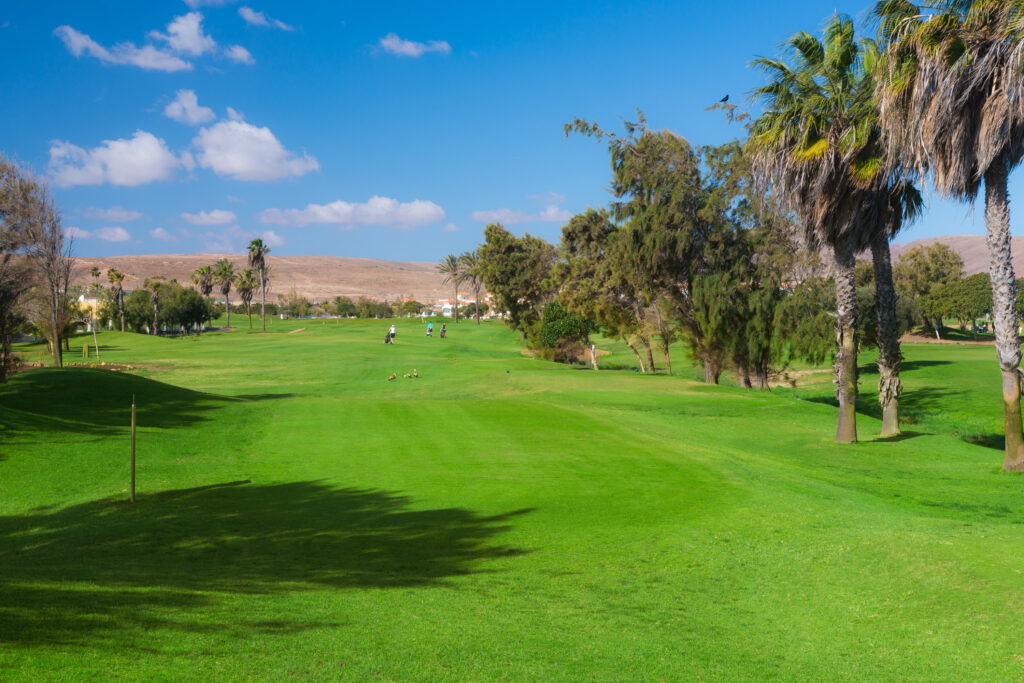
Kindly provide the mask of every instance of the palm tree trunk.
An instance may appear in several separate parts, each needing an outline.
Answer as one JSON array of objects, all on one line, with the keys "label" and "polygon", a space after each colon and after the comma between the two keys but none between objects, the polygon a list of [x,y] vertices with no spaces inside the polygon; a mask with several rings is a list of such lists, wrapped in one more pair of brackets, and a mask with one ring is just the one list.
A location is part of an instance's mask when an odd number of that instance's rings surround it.
[{"label": "palm tree trunk", "polygon": [[839,412],[835,442],[840,443],[857,443],[856,417],[857,379],[857,347],[855,261],[854,251],[849,241],[845,241],[834,246],[834,261],[836,288],[837,317],[836,322],[838,349],[834,365],[836,394],[839,404]]},{"label": "palm tree trunk", "polygon": [[458,291],[458,287],[456,284],[455,292],[453,300],[454,318],[455,323],[458,323],[459,319],[458,312],[458,296],[457,298]]},{"label": "palm tree trunk", "polygon": [[252,329],[251,311],[251,307],[247,302],[246,307],[249,325],[249,329]]},{"label": "palm tree trunk", "polygon": [[882,410],[882,423],[881,437],[900,435],[898,415],[898,400],[902,392],[900,373],[902,357],[899,341],[899,328],[896,316],[896,295],[892,277],[891,254],[887,235],[879,234],[873,241],[871,247],[875,280],[876,309],[878,324],[878,340],[879,354],[877,362],[879,370],[879,400]]},{"label": "palm tree trunk", "polygon": [[479,297],[480,289],[478,285],[475,289],[475,298],[474,296],[475,304],[475,314],[476,322],[479,326],[480,322],[479,301]]},{"label": "palm tree trunk", "polygon": [[262,331],[266,332],[265,306],[265,282],[263,268],[259,268],[261,295],[261,311]]},{"label": "palm tree trunk", "polygon": [[993,292],[993,322],[996,349],[1002,377],[1005,423],[1005,445],[1004,470],[1024,470],[1024,433],[1022,429],[1020,371],[1021,354],[1016,322],[1016,286],[1013,270],[1009,224],[1008,168],[1005,158],[1000,158],[989,167],[985,174],[985,214],[991,283]]},{"label": "palm tree trunk", "polygon": [[230,301],[229,294],[225,293],[226,320],[226,329],[230,329]]},{"label": "palm tree trunk", "polygon": [[653,352],[652,345],[649,338],[640,337],[646,350],[647,361],[647,365],[651,372],[656,372],[653,356]]},{"label": "palm tree trunk", "polygon": [[125,332],[125,316],[124,297],[123,290],[118,292],[119,310],[120,318],[121,332]]}]

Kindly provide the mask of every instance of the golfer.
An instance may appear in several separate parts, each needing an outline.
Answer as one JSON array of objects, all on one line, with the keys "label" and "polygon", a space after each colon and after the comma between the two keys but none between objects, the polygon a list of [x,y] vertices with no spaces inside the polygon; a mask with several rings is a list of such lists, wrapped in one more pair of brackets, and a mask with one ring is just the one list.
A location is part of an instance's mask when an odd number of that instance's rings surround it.
[{"label": "golfer", "polygon": [[393,344],[396,336],[396,327],[393,323],[390,327],[390,331],[389,333]]}]

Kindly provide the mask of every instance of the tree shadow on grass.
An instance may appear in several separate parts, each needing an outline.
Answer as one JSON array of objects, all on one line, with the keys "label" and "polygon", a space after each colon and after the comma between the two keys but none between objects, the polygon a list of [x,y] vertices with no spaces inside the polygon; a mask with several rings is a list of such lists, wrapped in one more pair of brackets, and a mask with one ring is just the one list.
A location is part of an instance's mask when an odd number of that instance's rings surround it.
[{"label": "tree shadow on grass", "polygon": [[[195,623],[195,611],[217,601],[216,593],[258,596],[312,588],[392,588],[441,585],[452,577],[493,570],[480,566],[484,561],[524,554],[524,550],[492,542],[495,537],[511,529],[509,522],[529,509],[487,516],[462,508],[416,509],[408,497],[389,491],[350,488],[336,489],[317,482],[254,486],[245,481],[141,496],[136,504],[96,501],[51,512],[37,511],[0,518],[0,642],[97,642],[119,629],[143,626],[195,631],[211,627]],[[245,614],[232,617],[232,627],[252,631],[262,628],[274,632],[318,627],[298,614],[269,621],[245,623]]]},{"label": "tree shadow on grass", "polygon": [[[915,370],[928,367],[940,366],[953,364],[953,361],[943,360],[904,360],[901,364],[901,373],[908,372],[912,372]],[[859,366],[858,371],[861,376],[868,375],[878,375],[879,371],[877,363],[872,362]]]},{"label": "tree shadow on grass", "polygon": [[102,436],[123,433],[130,424],[130,407],[134,396],[137,407],[137,423],[143,427],[176,428],[207,420],[206,413],[233,403],[289,398],[292,394],[268,394],[233,397],[198,392],[127,373],[91,368],[65,368],[61,369],[42,369],[13,376],[7,385],[0,387],[0,436],[10,443],[12,435],[25,434],[37,439],[39,435],[51,432],[67,432]]},{"label": "tree shadow on grass", "polygon": [[[908,391],[899,398],[900,421],[904,424],[915,424],[928,415],[943,412],[944,406],[948,406],[950,397],[967,393],[962,390],[923,387]],[[881,420],[882,410],[875,394],[858,394],[856,412]],[[833,396],[814,396],[805,398],[807,401],[838,407],[838,400]],[[921,435],[917,432],[905,431],[903,435],[884,439],[876,439],[882,441],[894,441]],[[970,436],[960,436],[966,442],[987,445]]]}]

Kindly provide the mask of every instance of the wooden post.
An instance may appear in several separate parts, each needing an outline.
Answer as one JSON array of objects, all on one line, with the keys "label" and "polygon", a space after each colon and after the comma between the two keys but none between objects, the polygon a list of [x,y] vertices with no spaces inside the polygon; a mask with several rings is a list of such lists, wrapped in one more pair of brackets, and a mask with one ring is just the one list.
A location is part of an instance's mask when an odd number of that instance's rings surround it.
[{"label": "wooden post", "polygon": [[133,402],[131,408],[131,445],[130,502],[135,504],[135,490],[136,468],[136,409],[135,398],[133,394]]}]

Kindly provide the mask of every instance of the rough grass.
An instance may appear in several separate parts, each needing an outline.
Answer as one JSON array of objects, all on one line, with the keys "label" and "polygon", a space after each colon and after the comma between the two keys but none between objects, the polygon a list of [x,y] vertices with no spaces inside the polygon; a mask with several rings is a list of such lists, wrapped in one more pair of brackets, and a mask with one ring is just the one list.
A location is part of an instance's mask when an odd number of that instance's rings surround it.
[{"label": "rough grass", "polygon": [[[949,345],[905,347],[907,438],[879,441],[869,355],[863,356],[860,445],[833,445],[834,417],[827,382],[765,394],[698,384],[680,356],[677,377],[636,375],[627,349],[616,346],[602,361],[621,370],[587,371],[520,356],[517,337],[498,325],[451,324],[448,340],[426,339],[419,323],[402,321],[395,347],[382,345],[384,322],[274,322],[275,336],[242,330],[177,340],[103,332],[103,360],[137,367],[133,373],[89,368],[43,369],[19,374],[0,390],[0,679],[107,679],[598,680],[1012,680],[1024,676],[1024,648],[1018,635],[1024,599],[1024,478],[999,472],[1002,454],[994,448],[1000,414],[998,372],[991,348]],[[127,505],[129,407],[134,394],[139,408],[139,502]]]}]

